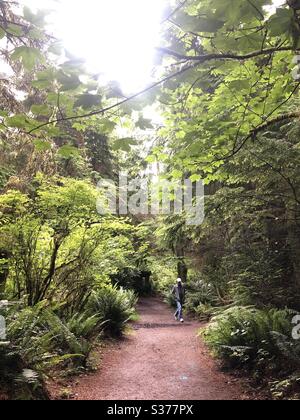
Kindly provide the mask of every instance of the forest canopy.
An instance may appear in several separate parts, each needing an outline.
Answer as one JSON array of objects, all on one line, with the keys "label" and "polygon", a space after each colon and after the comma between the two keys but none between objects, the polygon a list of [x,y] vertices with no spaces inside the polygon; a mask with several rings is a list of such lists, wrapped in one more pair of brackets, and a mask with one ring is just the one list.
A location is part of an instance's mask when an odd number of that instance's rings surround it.
[{"label": "forest canopy", "polygon": [[[108,37],[89,39],[84,17],[77,16],[82,25],[78,30],[85,45],[92,45],[98,68],[94,70],[86,57],[69,50],[49,22],[49,13],[40,1],[41,10],[14,2],[0,0],[0,299],[8,303],[0,310],[7,322],[7,341],[0,341],[0,386],[11,399],[21,393],[26,398],[35,398],[33,383],[38,382],[39,398],[48,398],[43,384],[48,371],[58,366],[75,371],[87,367],[93,346],[107,336],[118,337],[124,333],[127,323],[134,318],[137,296],[158,293],[172,304],[171,286],[179,275],[187,285],[186,311],[201,320],[212,321],[204,333],[204,338],[218,356],[232,367],[247,368],[261,384],[273,379],[273,398],[290,397],[299,384],[300,358],[299,341],[292,339],[292,319],[300,310],[300,179],[299,104],[300,70],[300,2],[296,0],[178,0],[155,2],[155,7],[122,6],[118,20],[136,8],[137,14],[127,39],[140,38],[138,46],[144,53],[116,44],[127,27],[110,25],[116,34],[110,47]],[[204,180],[205,188],[205,219],[202,225],[188,226],[185,213],[153,216],[142,214],[98,214],[96,204],[99,195],[98,182],[107,178],[117,183],[120,171],[150,182],[148,175],[175,182]],[[14,379],[27,367],[33,370],[30,378],[16,385]],[[117,79],[123,65],[127,76],[134,65],[128,89],[128,77]],[[106,44],[99,51],[110,51],[104,58],[97,51],[96,43]],[[65,34],[72,26],[65,21]],[[11,357],[18,361],[11,370]],[[151,30],[156,33],[154,44]]]}]

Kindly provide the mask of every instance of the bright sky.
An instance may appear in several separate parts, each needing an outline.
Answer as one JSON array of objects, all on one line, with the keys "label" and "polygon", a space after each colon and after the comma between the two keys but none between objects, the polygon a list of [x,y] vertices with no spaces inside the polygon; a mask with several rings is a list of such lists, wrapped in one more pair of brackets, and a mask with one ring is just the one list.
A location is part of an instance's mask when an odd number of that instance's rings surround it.
[{"label": "bright sky", "polygon": [[55,9],[59,12],[52,17],[51,29],[55,35],[63,40],[64,45],[72,54],[86,59],[88,69],[95,72],[102,72],[111,80],[117,80],[126,93],[134,93],[151,82],[151,73],[154,65],[155,49],[159,42],[160,23],[168,0],[92,0],[78,1],[62,0],[58,1],[52,0],[19,0],[32,8],[49,9]]},{"label": "bright sky", "polygon": [[286,4],[286,0],[273,0],[273,6],[268,7],[272,10],[277,7],[282,6],[285,2]]},{"label": "bright sky", "polygon": [[[136,93],[151,83],[152,79],[151,75],[154,66],[155,48],[159,43],[160,33],[160,23],[165,9],[168,3],[175,3],[175,0],[87,0],[83,2],[76,0],[19,0],[21,4],[29,6],[34,9],[49,9],[56,10],[55,14],[49,14],[49,27],[56,37],[62,39],[64,46],[74,55],[85,59],[89,70],[98,73],[104,73],[103,81],[114,80],[118,81],[126,94]],[[283,4],[285,0],[273,0],[273,5],[270,9]]]}]

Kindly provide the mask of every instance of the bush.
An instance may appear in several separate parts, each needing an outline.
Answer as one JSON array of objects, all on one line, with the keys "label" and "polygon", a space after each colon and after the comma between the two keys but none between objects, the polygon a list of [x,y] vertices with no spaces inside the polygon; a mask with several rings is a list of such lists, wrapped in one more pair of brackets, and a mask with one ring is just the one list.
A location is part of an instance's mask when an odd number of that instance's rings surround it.
[{"label": "bush", "polygon": [[232,301],[234,301],[236,306],[242,306],[253,305],[261,310],[267,307],[282,309],[287,307],[299,310],[300,295],[296,283],[290,280],[291,273],[288,268],[289,263],[289,259],[284,250],[274,257],[274,253],[267,248],[257,249],[254,247],[251,251],[242,249],[223,258],[222,263],[228,273],[232,273],[228,279],[229,293]]},{"label": "bush", "polygon": [[[227,310],[213,319],[211,325],[202,333],[209,346],[214,350],[216,354],[227,362],[232,367],[238,367],[245,366],[249,367],[258,366],[262,368],[266,368],[272,366],[276,369],[281,367],[281,360],[290,360],[290,355],[284,354],[284,349],[286,350],[286,344],[282,345],[283,341],[287,339],[292,347],[290,351],[296,350],[296,342],[289,340],[292,330],[292,312],[287,310],[267,310],[263,311],[248,307],[234,307]],[[294,359],[300,366],[300,353],[297,349],[297,355]]]},{"label": "bush", "polygon": [[92,294],[87,305],[87,310],[89,314],[94,315],[96,314],[103,324],[104,331],[109,335],[114,336],[120,336],[124,331],[128,322],[132,319],[135,314],[135,306],[137,302],[137,298],[134,292],[130,290],[119,289],[115,286],[110,286],[94,292]]},{"label": "bush", "polygon": [[99,318],[99,316],[95,315],[89,316],[89,314],[85,312],[81,313],[77,313],[70,318],[67,322],[67,326],[71,332],[77,337],[81,337],[89,341],[92,341],[98,338],[101,334],[103,330],[104,325]]},{"label": "bush", "polygon": [[214,288],[212,284],[208,283],[203,280],[197,280],[189,283],[188,292],[186,296],[186,302],[185,306],[188,313],[195,315],[201,320],[209,320],[214,313],[214,307],[218,305],[218,299]]},{"label": "bush", "polygon": [[7,322],[7,342],[0,341],[0,391],[12,399],[47,399],[48,395],[43,380],[43,375],[58,365],[72,372],[86,366],[91,352],[95,343],[104,331],[113,336],[118,336],[122,334],[128,321],[132,318],[135,313],[134,307],[137,301],[134,291],[128,291],[109,286],[92,294],[83,312],[74,314],[71,318],[64,320],[60,319],[48,306],[46,302],[42,302],[34,307],[23,307],[21,303],[6,309],[4,314]]},{"label": "bush", "polygon": [[9,399],[20,400],[49,400],[49,395],[43,381],[39,374],[32,370],[25,368],[25,363],[21,356],[18,348],[7,342],[5,343],[0,341],[0,394],[4,393]]},{"label": "bush", "polygon": [[[90,343],[81,335],[76,336],[60,318],[46,307],[45,301],[33,307],[22,309],[16,308],[12,308],[7,315],[7,337],[11,344],[17,349],[19,354],[25,365],[40,372],[44,372],[53,367],[61,364],[63,365],[71,363],[74,367],[85,366],[94,343]],[[82,318],[82,331],[87,328]]]}]

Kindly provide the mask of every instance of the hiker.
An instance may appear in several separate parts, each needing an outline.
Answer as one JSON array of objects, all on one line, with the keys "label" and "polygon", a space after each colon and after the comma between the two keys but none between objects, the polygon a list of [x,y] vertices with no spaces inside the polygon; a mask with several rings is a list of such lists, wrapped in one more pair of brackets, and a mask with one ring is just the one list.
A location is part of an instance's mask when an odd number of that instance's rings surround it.
[{"label": "hiker", "polygon": [[182,323],[184,322],[183,315],[183,307],[185,296],[185,289],[183,284],[181,278],[177,278],[177,284],[173,287],[172,293],[175,297],[177,306],[177,310],[174,316],[176,321],[180,321]]}]

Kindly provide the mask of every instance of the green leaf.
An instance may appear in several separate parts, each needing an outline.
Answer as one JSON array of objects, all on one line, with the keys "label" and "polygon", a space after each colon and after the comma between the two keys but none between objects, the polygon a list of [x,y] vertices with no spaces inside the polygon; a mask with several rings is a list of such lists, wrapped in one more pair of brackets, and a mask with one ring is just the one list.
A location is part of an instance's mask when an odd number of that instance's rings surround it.
[{"label": "green leaf", "polygon": [[149,155],[146,159],[147,162],[151,164],[155,163],[157,161],[157,157],[153,155]]},{"label": "green leaf", "polygon": [[27,20],[29,22],[33,23],[33,22],[35,15],[32,11],[28,6],[25,6],[23,9],[23,15],[26,21]]},{"label": "green leaf", "polygon": [[[123,111],[125,113],[130,115],[134,110],[139,111],[143,109],[144,105],[140,98],[136,98],[138,99],[134,99],[122,104],[120,107]],[[144,100],[144,97],[143,98]]]},{"label": "green leaf", "polygon": [[34,28],[30,30],[26,35],[29,39],[37,40],[40,41],[45,40],[46,37],[44,32],[36,28]]},{"label": "green leaf", "polygon": [[1,27],[0,29],[0,40],[4,38],[5,37],[6,33]]},{"label": "green leaf", "polygon": [[51,87],[51,83],[55,80],[55,71],[51,68],[44,71],[38,72],[37,75],[37,79],[32,82],[32,86],[39,89],[46,89],[50,87]]},{"label": "green leaf", "polygon": [[201,180],[201,176],[196,174],[195,174],[191,176],[190,179],[192,182],[197,182]]},{"label": "green leaf", "polygon": [[19,128],[24,128],[25,123],[25,119],[24,115],[15,115],[14,117],[10,117],[6,119],[6,124],[8,127]]},{"label": "green leaf", "polygon": [[32,105],[31,110],[32,113],[36,115],[46,116],[50,116],[48,115],[51,114],[51,111],[47,105]]},{"label": "green leaf", "polygon": [[26,21],[35,25],[36,26],[43,27],[45,23],[45,17],[49,14],[49,10],[45,10],[44,7],[42,10],[38,10],[35,14],[28,6],[25,6],[23,9],[23,15]]},{"label": "green leaf", "polygon": [[183,172],[180,170],[175,169],[175,171],[174,169],[171,173],[171,177],[175,179],[181,179],[183,176]]},{"label": "green leaf", "polygon": [[52,145],[51,143],[43,140],[37,139],[36,138],[33,142],[34,145],[36,150],[39,152],[43,152],[47,151],[51,149]]},{"label": "green leaf", "polygon": [[94,95],[89,93],[85,93],[77,97],[77,99],[75,103],[75,107],[81,107],[84,109],[88,109],[96,106],[100,106],[101,104],[101,96],[99,95]]},{"label": "green leaf", "polygon": [[59,127],[52,124],[49,124],[49,125],[42,128],[41,131],[42,131],[47,135],[53,137],[63,136],[63,132],[61,131]]},{"label": "green leaf", "polygon": [[64,158],[69,158],[76,157],[80,156],[79,150],[75,147],[70,145],[64,145],[58,149],[58,155]]},{"label": "green leaf", "polygon": [[54,41],[50,46],[48,50],[49,53],[59,56],[63,53],[63,44],[59,41]]},{"label": "green leaf", "polygon": [[17,47],[11,57],[14,61],[18,60],[22,60],[21,61],[25,69],[29,71],[33,69],[35,65],[39,63],[44,61],[44,58],[41,53],[37,48],[23,46],[21,47]]},{"label": "green leaf", "polygon": [[84,59],[76,58],[71,58],[71,59],[63,63],[61,66],[62,71],[66,73],[67,74],[79,74],[82,70],[84,73],[85,69],[85,61]]},{"label": "green leaf", "polygon": [[273,36],[279,36],[290,31],[294,17],[293,11],[289,9],[278,8],[276,11],[276,14],[272,16],[268,23],[269,31],[270,29],[270,34]]},{"label": "green leaf", "polygon": [[121,139],[115,140],[113,144],[113,150],[119,150],[127,152],[130,152],[131,148],[131,146],[134,146],[138,144],[136,140],[132,138],[123,138]]},{"label": "green leaf", "polygon": [[23,30],[21,26],[13,24],[9,24],[6,29],[6,32],[14,36],[19,37],[23,35]]},{"label": "green leaf", "polygon": [[79,122],[75,122],[72,126],[74,129],[80,132],[84,132],[86,128],[86,125]]},{"label": "green leaf", "polygon": [[114,122],[108,119],[103,119],[99,120],[99,128],[102,130],[100,131],[108,134],[112,133],[114,129],[115,129],[117,124]]},{"label": "green leaf", "polygon": [[78,76],[76,75],[70,74],[72,75],[67,74],[62,71],[60,71],[57,78],[58,81],[61,85],[61,90],[63,91],[67,91],[74,90],[80,86],[81,84],[81,82]]},{"label": "green leaf", "polygon": [[153,127],[152,123],[150,119],[145,119],[145,118],[141,116],[138,121],[137,120],[136,126],[142,130],[153,129]]},{"label": "green leaf", "polygon": [[12,117],[6,118],[5,123],[8,127],[16,128],[25,130],[29,130],[35,128],[39,123],[23,114],[19,114]]},{"label": "green leaf", "polygon": [[176,18],[176,22],[184,31],[195,32],[203,32],[214,33],[218,31],[219,29],[223,27],[224,23],[223,21],[216,19],[206,17],[192,16],[182,12],[178,13]]}]

